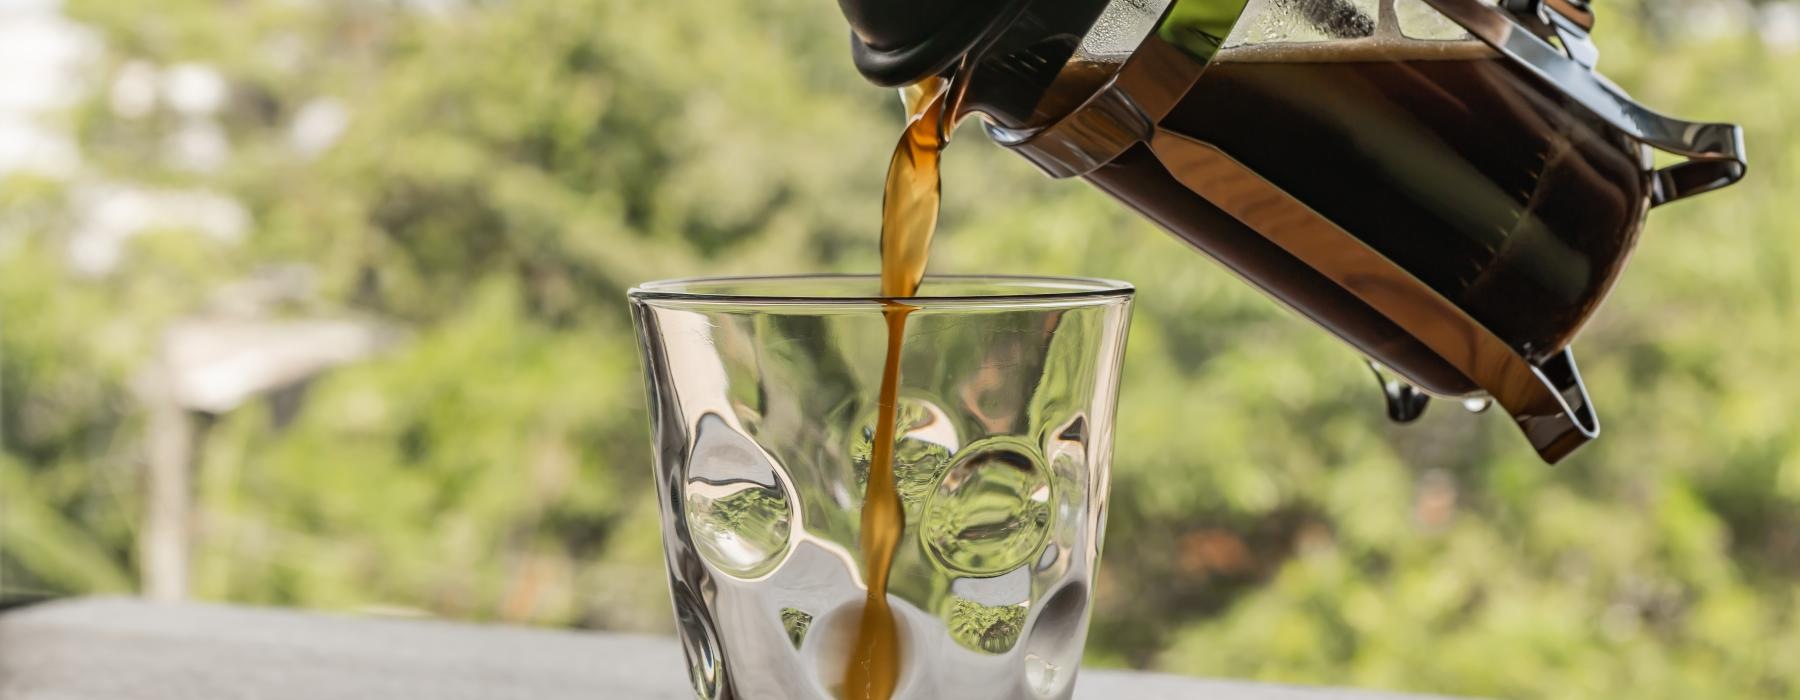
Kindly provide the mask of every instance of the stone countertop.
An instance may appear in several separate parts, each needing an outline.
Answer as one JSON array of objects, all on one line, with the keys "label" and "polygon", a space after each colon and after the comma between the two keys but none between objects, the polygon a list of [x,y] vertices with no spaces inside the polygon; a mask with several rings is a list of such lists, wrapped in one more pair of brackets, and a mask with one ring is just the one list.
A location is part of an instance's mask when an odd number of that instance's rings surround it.
[{"label": "stone countertop", "polygon": [[[159,604],[124,598],[87,598],[51,602],[0,613],[0,700],[335,700],[339,699],[544,700],[615,698],[634,700],[691,699],[678,643],[667,637],[551,630],[406,619],[372,618],[204,604]],[[1420,696],[1323,688],[1306,688],[1107,670],[1084,670],[1077,682],[1077,698],[1252,700],[1425,700]]]}]

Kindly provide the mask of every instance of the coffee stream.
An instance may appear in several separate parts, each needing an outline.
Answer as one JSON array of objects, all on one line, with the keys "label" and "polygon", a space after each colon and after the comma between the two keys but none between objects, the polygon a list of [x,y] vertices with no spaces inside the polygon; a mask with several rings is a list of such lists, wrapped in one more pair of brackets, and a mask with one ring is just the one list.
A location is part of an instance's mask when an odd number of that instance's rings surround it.
[{"label": "coffee stream", "polygon": [[[864,577],[867,595],[845,677],[842,696],[848,700],[888,700],[898,684],[901,651],[897,623],[887,600],[887,585],[892,562],[906,523],[893,471],[899,368],[906,318],[916,307],[889,300],[883,310],[887,334],[871,457],[861,518],[860,548],[864,558]],[[946,103],[952,98],[946,81],[935,77],[906,88],[903,96],[909,121],[889,164],[882,208],[880,295],[891,299],[913,296],[921,283],[938,214],[940,196],[939,159],[952,118],[947,114]]]}]

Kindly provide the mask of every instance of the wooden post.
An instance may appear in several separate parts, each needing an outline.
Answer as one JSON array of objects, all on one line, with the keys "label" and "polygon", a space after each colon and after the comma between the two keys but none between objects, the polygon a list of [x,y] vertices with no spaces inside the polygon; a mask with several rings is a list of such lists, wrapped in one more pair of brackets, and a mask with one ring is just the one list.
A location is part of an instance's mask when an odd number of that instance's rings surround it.
[{"label": "wooden post", "polygon": [[194,417],[177,401],[168,367],[159,362],[146,381],[141,393],[147,412],[145,447],[146,472],[144,521],[139,534],[139,566],[144,595],[152,600],[175,601],[184,599],[188,593],[189,561],[192,515],[192,481],[194,449]]}]

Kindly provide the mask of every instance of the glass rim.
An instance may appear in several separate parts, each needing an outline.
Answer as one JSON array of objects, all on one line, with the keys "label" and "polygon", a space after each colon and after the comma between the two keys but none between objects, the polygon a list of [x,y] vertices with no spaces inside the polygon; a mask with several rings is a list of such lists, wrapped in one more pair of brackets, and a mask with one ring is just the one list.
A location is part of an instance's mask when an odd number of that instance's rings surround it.
[{"label": "glass rim", "polygon": [[851,306],[892,303],[920,306],[968,304],[1029,304],[1102,300],[1111,298],[1130,299],[1136,291],[1133,285],[1124,281],[1094,277],[994,274],[963,274],[927,275],[921,287],[928,290],[932,282],[969,283],[991,283],[1023,290],[992,294],[925,294],[908,298],[865,294],[830,296],[784,294],[749,294],[704,291],[706,286],[721,287],[749,283],[840,283],[856,281],[877,285],[880,275],[869,273],[802,273],[797,274],[699,276],[642,282],[627,291],[631,299],[641,301],[672,301],[703,304],[800,305]]}]

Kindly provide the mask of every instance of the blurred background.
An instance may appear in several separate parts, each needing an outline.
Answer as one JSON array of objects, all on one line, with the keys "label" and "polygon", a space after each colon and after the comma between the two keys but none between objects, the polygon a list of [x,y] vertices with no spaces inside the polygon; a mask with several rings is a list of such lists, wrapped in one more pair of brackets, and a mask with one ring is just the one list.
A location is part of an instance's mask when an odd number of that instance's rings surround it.
[{"label": "blurred background", "polygon": [[[670,632],[639,370],[623,290],[643,279],[692,274],[875,270],[879,182],[900,121],[898,100],[854,74],[838,9],[828,0],[231,0],[0,0],[0,604],[108,593],[614,630]],[[1557,468],[1540,464],[1505,416],[1437,404],[1418,425],[1389,426],[1373,381],[1354,353],[1080,183],[1051,181],[966,128],[946,156],[946,205],[933,270],[1093,275],[1131,279],[1141,288],[1120,410],[1109,538],[1087,662],[1192,674],[1520,698],[1748,698],[1800,696],[1800,184],[1800,3],[1729,0],[1600,1],[1602,69],[1646,103],[1684,117],[1743,122],[1755,162],[1744,184],[1654,213],[1631,271],[1577,344],[1607,432]]]}]

